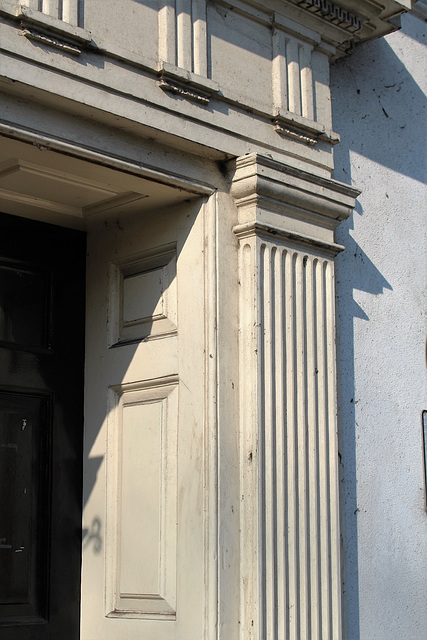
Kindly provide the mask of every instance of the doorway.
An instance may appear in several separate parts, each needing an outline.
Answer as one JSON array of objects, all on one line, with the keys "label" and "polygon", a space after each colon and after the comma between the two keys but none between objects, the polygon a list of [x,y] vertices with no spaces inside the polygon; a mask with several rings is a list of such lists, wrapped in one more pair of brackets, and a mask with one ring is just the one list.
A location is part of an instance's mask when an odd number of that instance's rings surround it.
[{"label": "doorway", "polygon": [[85,279],[85,233],[4,214],[0,215],[0,639],[5,640],[43,640],[54,638],[77,640],[79,635],[81,542],[84,339]]}]

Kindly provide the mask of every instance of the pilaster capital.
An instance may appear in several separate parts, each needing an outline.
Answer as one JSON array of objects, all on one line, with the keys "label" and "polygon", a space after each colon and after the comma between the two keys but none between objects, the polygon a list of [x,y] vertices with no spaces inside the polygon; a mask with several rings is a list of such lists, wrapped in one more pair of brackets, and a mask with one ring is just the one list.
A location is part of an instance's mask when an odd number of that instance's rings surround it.
[{"label": "pilaster capital", "polygon": [[281,236],[299,243],[315,245],[335,253],[342,249],[334,243],[333,233],[338,224],[350,215],[355,205],[355,198],[359,195],[359,191],[345,184],[298,169],[253,152],[228,163],[231,180],[231,193],[238,208],[238,223],[234,230],[237,236],[248,235],[253,233]]}]

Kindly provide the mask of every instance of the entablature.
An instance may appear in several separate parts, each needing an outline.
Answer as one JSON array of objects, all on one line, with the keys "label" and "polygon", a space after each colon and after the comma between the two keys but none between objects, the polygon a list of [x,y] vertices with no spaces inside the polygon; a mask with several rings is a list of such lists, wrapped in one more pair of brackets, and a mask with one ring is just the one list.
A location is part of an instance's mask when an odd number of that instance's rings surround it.
[{"label": "entablature", "polygon": [[332,0],[290,0],[292,4],[302,9],[323,21],[336,26],[350,35],[338,48],[338,53],[343,54],[354,45],[385,35],[399,28],[398,18],[402,13],[411,9],[415,4],[417,0],[383,0],[379,2],[375,0],[340,0],[336,2]]},{"label": "entablature", "polygon": [[396,28],[390,20],[409,7],[411,1],[363,0],[359,2],[323,0],[267,0],[261,3],[248,0],[149,0],[136,4],[131,0],[122,0],[119,9],[115,0],[104,0],[102,12],[98,11],[96,0],[52,2],[0,0],[0,25],[3,48],[8,54],[7,65],[0,75],[15,82],[55,94],[103,111],[107,108],[114,115],[138,122],[153,129],[203,144],[225,154],[240,155],[253,152],[270,153],[298,166],[307,165],[316,173],[330,174],[333,167],[331,146],[339,142],[339,135],[333,132],[329,83],[329,63],[356,44]]}]

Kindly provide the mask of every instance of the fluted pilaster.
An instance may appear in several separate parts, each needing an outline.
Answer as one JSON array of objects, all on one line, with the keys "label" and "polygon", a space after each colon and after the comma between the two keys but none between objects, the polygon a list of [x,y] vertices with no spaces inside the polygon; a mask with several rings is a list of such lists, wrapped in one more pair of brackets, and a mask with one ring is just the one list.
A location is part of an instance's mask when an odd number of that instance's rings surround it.
[{"label": "fluted pilaster", "polygon": [[[253,156],[252,171],[248,160],[234,174],[236,199],[241,223],[235,229],[240,245],[240,367],[241,401],[240,407],[241,447],[241,640],[337,640],[341,639],[340,558],[336,400],[334,298],[334,255],[340,249],[333,241],[333,229],[349,208],[352,195],[345,186],[329,181],[318,190],[315,179],[308,180],[301,172],[292,186],[284,166],[265,166],[262,159]],[[298,233],[298,212],[303,233]],[[324,200],[325,196],[331,202],[329,210]],[[311,197],[311,212],[306,206]]]}]

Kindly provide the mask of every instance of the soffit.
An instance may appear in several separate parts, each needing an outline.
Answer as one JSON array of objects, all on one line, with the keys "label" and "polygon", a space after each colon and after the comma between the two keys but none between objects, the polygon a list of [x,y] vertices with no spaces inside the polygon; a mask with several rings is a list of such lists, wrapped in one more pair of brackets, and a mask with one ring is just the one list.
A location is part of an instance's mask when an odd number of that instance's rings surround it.
[{"label": "soffit", "polygon": [[132,214],[138,214],[178,204],[190,198],[196,197],[194,192],[121,171],[53,151],[36,144],[29,144],[2,137],[0,148],[0,210],[11,214],[78,229],[85,229],[89,221],[95,217],[116,218]]},{"label": "soffit", "polygon": [[307,13],[321,20],[325,23],[336,26],[338,30],[347,32],[348,37],[342,44],[338,44],[339,51],[338,55],[342,54],[353,46],[385,35],[399,28],[399,17],[403,12],[408,11],[415,5],[416,0],[340,0],[336,2],[332,0],[290,0],[290,3]]}]

